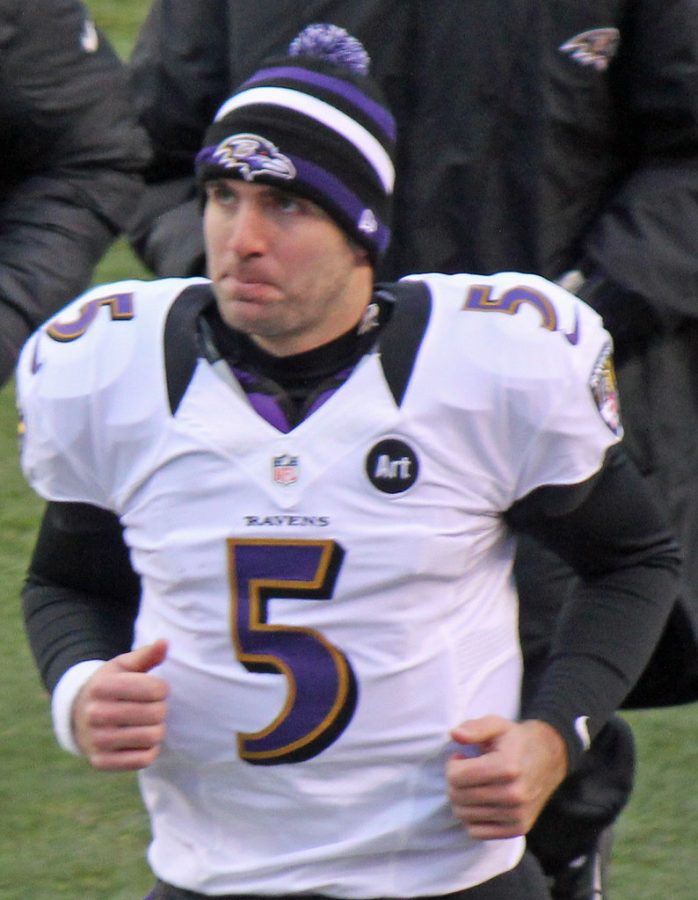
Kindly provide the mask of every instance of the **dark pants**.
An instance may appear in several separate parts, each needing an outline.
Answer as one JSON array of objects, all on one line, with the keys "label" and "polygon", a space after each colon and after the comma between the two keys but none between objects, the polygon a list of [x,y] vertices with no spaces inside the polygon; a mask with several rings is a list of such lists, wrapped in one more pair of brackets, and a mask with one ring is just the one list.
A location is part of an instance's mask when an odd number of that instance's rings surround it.
[{"label": "dark pants", "polygon": [[[550,900],[550,895],[539,865],[530,854],[526,854],[519,865],[512,870],[474,887],[442,897],[420,898],[420,900],[486,900]],[[145,900],[210,900],[212,895],[204,895],[177,888],[159,881]],[[332,900],[318,895],[296,895],[265,897],[257,897],[246,895],[218,895],[216,900]]]}]

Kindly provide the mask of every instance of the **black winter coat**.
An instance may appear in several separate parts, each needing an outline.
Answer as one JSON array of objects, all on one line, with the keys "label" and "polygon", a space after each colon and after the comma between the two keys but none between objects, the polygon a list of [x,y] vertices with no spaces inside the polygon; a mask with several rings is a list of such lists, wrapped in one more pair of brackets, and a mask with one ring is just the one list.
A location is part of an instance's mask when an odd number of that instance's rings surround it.
[{"label": "black winter coat", "polygon": [[138,127],[127,99],[126,68],[91,22],[83,4],[77,0],[0,0],[0,247],[0,385],[10,376],[20,345],[42,321],[87,287],[95,265],[118,232],[123,229],[140,196],[140,172],[149,157],[148,137]]}]

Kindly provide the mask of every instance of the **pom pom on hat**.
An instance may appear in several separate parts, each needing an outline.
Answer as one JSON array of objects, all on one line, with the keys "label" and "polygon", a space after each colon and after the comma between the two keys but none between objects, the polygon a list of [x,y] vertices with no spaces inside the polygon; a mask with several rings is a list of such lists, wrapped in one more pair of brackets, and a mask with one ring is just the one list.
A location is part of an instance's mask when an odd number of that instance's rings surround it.
[{"label": "pom pom on hat", "polygon": [[361,43],[344,29],[338,26],[326,24],[313,24],[306,27],[291,43],[289,47],[289,56],[302,56],[315,57],[336,64],[360,75],[368,75],[370,64],[370,57]]},{"label": "pom pom on hat", "polygon": [[309,198],[321,206],[350,237],[368,250],[374,262],[386,249],[390,236],[390,217],[393,186],[396,125],[381,92],[368,73],[371,61],[362,43],[337,25],[311,24],[290,43],[289,55],[268,60],[222,104],[206,134],[195,164],[200,185],[215,177],[241,178],[247,181],[276,185]]}]

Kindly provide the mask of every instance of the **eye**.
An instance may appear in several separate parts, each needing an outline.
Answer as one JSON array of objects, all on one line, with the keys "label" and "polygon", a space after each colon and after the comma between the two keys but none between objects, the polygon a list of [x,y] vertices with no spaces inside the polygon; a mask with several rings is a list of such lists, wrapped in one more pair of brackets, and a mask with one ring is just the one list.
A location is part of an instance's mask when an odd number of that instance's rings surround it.
[{"label": "eye", "polygon": [[292,194],[284,192],[276,192],[274,196],[274,202],[278,208],[282,212],[291,214],[301,212],[303,209],[303,202],[297,197]]},{"label": "eye", "polygon": [[285,216],[312,218],[321,218],[326,219],[327,215],[318,205],[308,198],[289,191],[276,189],[270,195],[269,201],[274,207],[278,214]]},{"label": "eye", "polygon": [[208,200],[213,200],[219,204],[225,206],[230,206],[236,201],[237,196],[233,186],[228,179],[227,180],[213,181],[206,183],[205,188],[206,196]]}]

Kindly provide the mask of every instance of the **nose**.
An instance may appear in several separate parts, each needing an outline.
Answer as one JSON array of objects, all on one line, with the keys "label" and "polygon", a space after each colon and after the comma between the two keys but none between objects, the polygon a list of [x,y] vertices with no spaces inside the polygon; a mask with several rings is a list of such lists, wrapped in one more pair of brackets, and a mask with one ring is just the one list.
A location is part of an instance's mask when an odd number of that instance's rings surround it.
[{"label": "nose", "polygon": [[267,225],[262,211],[257,204],[244,199],[239,205],[228,224],[229,228],[228,241],[230,247],[235,253],[241,259],[265,254],[267,247]]}]

